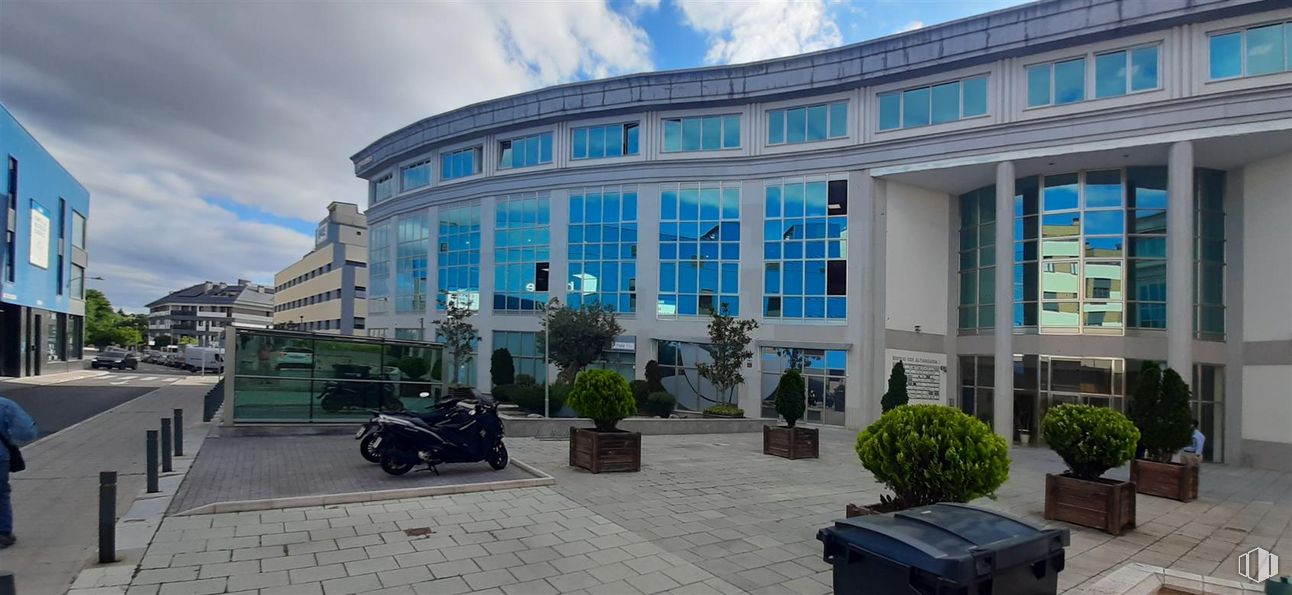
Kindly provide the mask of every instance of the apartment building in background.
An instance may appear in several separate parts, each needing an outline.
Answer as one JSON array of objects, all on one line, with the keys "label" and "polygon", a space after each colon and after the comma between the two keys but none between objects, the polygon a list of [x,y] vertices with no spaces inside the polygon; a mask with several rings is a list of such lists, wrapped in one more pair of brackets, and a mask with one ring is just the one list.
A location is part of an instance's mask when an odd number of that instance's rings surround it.
[{"label": "apartment building in background", "polygon": [[84,298],[88,252],[86,237],[90,205],[90,193],[28,132],[4,106],[0,104],[0,156],[5,162],[0,189],[0,272],[0,376],[32,376],[78,368],[74,361],[82,358],[84,331]]},{"label": "apartment building in background", "polygon": [[169,336],[172,343],[179,343],[183,337],[191,337],[198,346],[222,346],[225,328],[232,326],[251,328],[268,328],[272,325],[273,289],[240,278],[235,284],[208,281],[178,290],[148,304],[149,336],[150,341],[160,336]]},{"label": "apartment building in background", "polygon": [[320,222],[316,230],[314,250],[275,275],[273,321],[274,327],[348,335],[364,334],[367,313],[368,251],[368,232],[365,217],[354,203],[334,202],[328,206],[328,216]]}]

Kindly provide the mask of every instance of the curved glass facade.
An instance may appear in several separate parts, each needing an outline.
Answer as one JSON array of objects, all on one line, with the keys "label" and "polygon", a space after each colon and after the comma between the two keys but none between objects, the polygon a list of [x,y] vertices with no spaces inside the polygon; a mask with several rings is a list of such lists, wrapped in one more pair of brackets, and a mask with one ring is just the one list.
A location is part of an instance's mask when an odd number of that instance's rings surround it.
[{"label": "curved glass facade", "polygon": [[587,304],[604,304],[621,313],[635,313],[637,308],[636,294],[637,274],[638,232],[637,214],[638,204],[636,188],[631,186],[609,186],[576,189],[570,192],[569,203],[568,251],[569,277],[567,288],[567,303],[574,308]]}]

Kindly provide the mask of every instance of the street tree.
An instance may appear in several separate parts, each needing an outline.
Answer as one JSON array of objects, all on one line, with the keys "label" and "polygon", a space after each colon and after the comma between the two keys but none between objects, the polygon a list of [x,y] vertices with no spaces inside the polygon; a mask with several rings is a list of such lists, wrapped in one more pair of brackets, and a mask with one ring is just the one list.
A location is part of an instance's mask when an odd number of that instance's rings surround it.
[{"label": "street tree", "polygon": [[559,368],[558,383],[572,385],[579,372],[592,363],[602,358],[604,353],[612,347],[616,338],[623,333],[623,328],[618,323],[613,309],[603,304],[585,304],[576,309],[554,302],[548,309],[542,323],[550,338],[550,346],[542,333],[538,334],[538,352],[546,350],[549,358]]},{"label": "street tree", "polygon": [[439,300],[445,309],[444,317],[433,322],[438,334],[453,362],[451,386],[460,386],[460,370],[473,360],[475,347],[479,339],[479,333],[470,321],[475,312],[466,300],[458,299],[446,292],[442,292]]},{"label": "street tree", "polygon": [[713,385],[717,394],[717,403],[734,404],[732,399],[735,389],[745,381],[741,370],[754,355],[750,347],[752,340],[751,333],[760,326],[754,319],[738,319],[728,314],[725,306],[719,311],[711,311],[711,320],[708,324],[709,344],[706,348],[713,362],[697,364],[697,373]]}]

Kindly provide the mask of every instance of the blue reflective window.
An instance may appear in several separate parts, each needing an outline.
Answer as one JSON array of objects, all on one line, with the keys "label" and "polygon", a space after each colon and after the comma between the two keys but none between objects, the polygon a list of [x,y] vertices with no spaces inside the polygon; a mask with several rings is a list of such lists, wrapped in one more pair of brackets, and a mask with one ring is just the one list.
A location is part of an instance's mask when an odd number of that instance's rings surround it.
[{"label": "blue reflective window", "polygon": [[740,115],[669,118],[664,119],[664,152],[711,151],[727,149],[735,149],[740,147]]},{"label": "blue reflective window", "polygon": [[764,282],[763,315],[767,318],[792,319],[846,319],[846,240],[842,239],[826,242],[825,238],[847,238],[847,180],[823,181],[786,180],[767,184],[765,188],[764,259]]},{"label": "blue reflective window", "polygon": [[1131,54],[1131,92],[1159,89],[1159,46],[1154,46],[1132,49]]},{"label": "blue reflective window", "polygon": [[907,128],[928,125],[930,122],[929,103],[930,89],[926,87],[903,92],[902,109],[902,127]]},{"label": "blue reflective window", "polygon": [[1258,75],[1279,72],[1286,70],[1285,59],[1283,24],[1274,24],[1247,29],[1245,42],[1246,48],[1246,75]]},{"label": "blue reflective window", "polygon": [[979,76],[962,81],[963,95],[963,102],[962,117],[968,117],[984,115],[987,113],[987,76]]},{"label": "blue reflective window", "polygon": [[473,175],[480,173],[480,167],[481,147],[477,146],[441,154],[441,180],[448,180]]},{"label": "blue reflective window", "polygon": [[1085,99],[1085,57],[1077,59],[1054,63],[1054,104],[1063,104],[1081,101]]},{"label": "blue reflective window", "polygon": [[768,112],[768,131],[767,144],[772,145],[781,144],[785,142],[786,110],[772,110]]},{"label": "blue reflective window", "polygon": [[829,105],[829,129],[828,136],[831,138],[841,138],[847,136],[847,102],[837,102]]},{"label": "blue reflective window", "polygon": [[[450,294],[450,299],[462,300],[474,309],[479,308],[479,253],[481,226],[481,210],[478,202],[440,207],[438,226],[437,272],[438,290]],[[443,311],[445,304],[437,301],[437,308]]]},{"label": "blue reflective window", "polygon": [[931,123],[936,124],[959,120],[961,103],[960,92],[960,85],[959,81],[933,86],[931,96]]},{"label": "blue reflective window", "polygon": [[1124,50],[1110,53],[1095,55],[1095,98],[1102,98],[1127,94],[1128,78],[1127,64],[1128,54]]},{"label": "blue reflective window", "polygon": [[887,130],[896,129],[901,127],[901,93],[887,93],[879,96],[880,109],[879,122],[880,130]]},{"label": "blue reflective window", "polygon": [[411,214],[400,216],[396,221],[396,243],[395,312],[424,312],[426,307],[427,289],[429,221],[425,210]]},{"label": "blue reflective window", "polygon": [[1028,84],[1028,107],[1048,106],[1051,102],[1051,84],[1052,68],[1050,64],[1042,64],[1026,68]]},{"label": "blue reflective window", "polygon": [[1243,59],[1242,50],[1242,32],[1234,32],[1221,35],[1215,35],[1209,38],[1210,79],[1221,79],[1243,76],[1242,63]]},{"label": "blue reflective window", "polygon": [[372,203],[376,203],[389,198],[394,195],[394,186],[393,177],[388,174],[377,179],[373,183],[373,198]]},{"label": "blue reflective window", "polygon": [[406,191],[430,185],[430,160],[424,160],[419,162],[401,167],[401,190]]},{"label": "blue reflective window", "polygon": [[739,184],[712,183],[662,184],[659,238],[661,290],[656,313],[661,316],[704,315],[727,303],[733,316],[739,314],[737,309],[740,222],[739,217]]},{"label": "blue reflective window", "polygon": [[551,163],[552,132],[544,132],[539,134],[518,138],[499,141],[499,169],[510,169],[528,167],[544,164]]},{"label": "blue reflective window", "polygon": [[493,308],[497,310],[535,310],[547,301],[550,278],[550,225],[549,197],[545,194],[525,193],[499,197],[496,203],[495,230]]}]

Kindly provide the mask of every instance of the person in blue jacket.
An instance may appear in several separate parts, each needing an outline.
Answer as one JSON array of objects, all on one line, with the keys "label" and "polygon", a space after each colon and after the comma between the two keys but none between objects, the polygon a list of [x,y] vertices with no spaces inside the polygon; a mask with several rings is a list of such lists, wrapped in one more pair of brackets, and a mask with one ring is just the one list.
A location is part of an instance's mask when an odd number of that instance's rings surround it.
[{"label": "person in blue jacket", "polygon": [[[16,403],[6,398],[0,397],[0,436],[9,444],[16,446],[34,440],[38,434],[36,424],[25,410]],[[0,446],[0,550],[12,546],[16,541],[13,531],[13,518],[10,495],[11,491],[9,479],[10,471],[10,455],[8,447]]]}]

